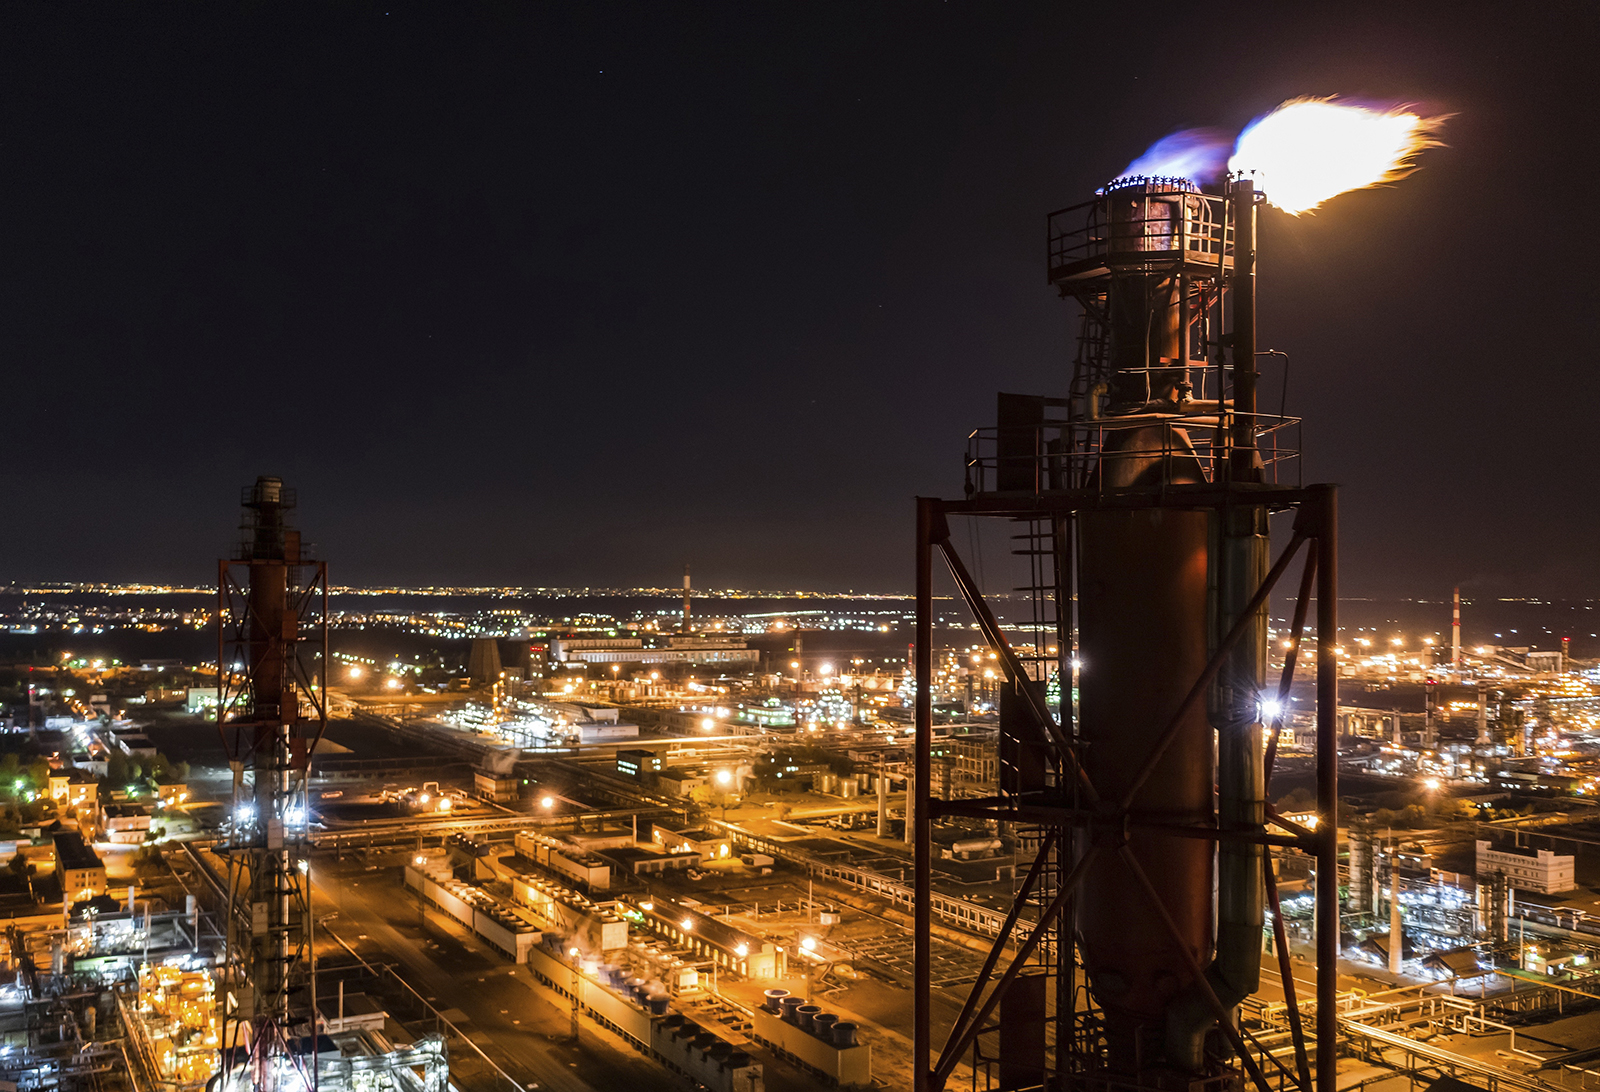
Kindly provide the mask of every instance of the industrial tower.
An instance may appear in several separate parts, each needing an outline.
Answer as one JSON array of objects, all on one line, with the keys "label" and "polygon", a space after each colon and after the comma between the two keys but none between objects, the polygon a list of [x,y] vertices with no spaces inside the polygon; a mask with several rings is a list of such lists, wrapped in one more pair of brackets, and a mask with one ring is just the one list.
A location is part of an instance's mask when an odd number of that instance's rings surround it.
[{"label": "industrial tower", "polygon": [[[943,1089],[962,1062],[1003,1090],[1296,1088],[1319,1092],[1335,1089],[1338,914],[1336,822],[1337,596],[1335,489],[1298,482],[1297,421],[1257,407],[1258,366],[1255,323],[1256,189],[1248,177],[1206,193],[1184,179],[1129,177],[1048,218],[1048,280],[1082,312],[1075,367],[1066,398],[1000,394],[998,426],[972,434],[963,499],[918,498],[915,754],[915,1092]],[[932,824],[945,816],[993,822],[1036,852],[979,976],[953,1025],[934,1028],[931,973]],[[1000,704],[999,795],[951,802],[931,797],[935,553],[941,556],[1006,676]],[[1318,827],[1307,830],[1272,812],[1268,785],[1311,601],[1316,603]],[[1317,862],[1317,1005],[1314,1049],[1300,1019],[1270,852],[1272,846],[1301,848]],[[1005,520],[1017,553],[1029,561],[1031,619],[1011,638],[952,543],[951,517]],[[1236,1007],[1256,990],[1267,930],[1275,932],[1294,1046],[1293,1070],[1246,1038]],[[1304,556],[1282,677],[1269,681],[1267,599],[1296,558]],[[1271,518],[1290,520],[1285,551],[1271,559]]]},{"label": "industrial tower", "polygon": [[306,786],[311,757],[327,725],[328,593],[325,563],[310,561],[288,519],[296,496],[276,477],[261,477],[243,492],[242,538],[234,558],[218,561],[218,617],[219,727],[233,774],[233,806],[227,844],[218,848],[230,865],[222,1073],[227,1087],[263,1091],[316,1086],[315,1052],[294,1051],[295,1038],[315,1034],[316,1004],[312,956]]}]

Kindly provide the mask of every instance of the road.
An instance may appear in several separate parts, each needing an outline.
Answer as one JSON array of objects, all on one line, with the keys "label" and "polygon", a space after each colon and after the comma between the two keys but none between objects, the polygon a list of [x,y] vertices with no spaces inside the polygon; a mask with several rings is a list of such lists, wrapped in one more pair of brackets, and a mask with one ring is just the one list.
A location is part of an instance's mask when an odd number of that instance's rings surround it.
[{"label": "road", "polygon": [[456,925],[436,913],[421,915],[412,896],[397,884],[395,866],[401,859],[391,854],[370,859],[320,860],[314,868],[315,911],[320,923],[319,958],[343,956],[340,939],[369,962],[393,963],[408,982],[523,1087],[575,1092],[662,1087],[665,1074],[659,1067],[592,1034],[583,1035],[575,1047],[569,1040],[571,1015],[533,994],[526,968],[512,967],[504,958],[460,934]]}]

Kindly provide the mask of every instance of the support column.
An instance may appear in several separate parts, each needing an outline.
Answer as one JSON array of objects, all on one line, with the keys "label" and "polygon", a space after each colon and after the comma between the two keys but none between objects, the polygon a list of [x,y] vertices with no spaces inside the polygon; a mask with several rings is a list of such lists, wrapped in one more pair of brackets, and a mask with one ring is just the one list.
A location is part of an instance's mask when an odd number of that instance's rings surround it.
[{"label": "support column", "polygon": [[914,1092],[930,1092],[932,1045],[931,1032],[931,855],[928,792],[931,756],[932,700],[932,544],[936,499],[918,497],[916,536],[915,728],[914,786],[916,799],[913,816],[908,816],[908,823],[914,822],[915,837],[914,852],[914,1007],[913,1062]]},{"label": "support column", "polygon": [[1316,486],[1318,552],[1317,591],[1317,789],[1319,815],[1315,914],[1317,930],[1317,1092],[1336,1092],[1338,1065],[1338,1016],[1336,1007],[1340,932],[1338,890],[1338,663],[1336,651],[1338,631],[1337,491],[1331,486]]}]

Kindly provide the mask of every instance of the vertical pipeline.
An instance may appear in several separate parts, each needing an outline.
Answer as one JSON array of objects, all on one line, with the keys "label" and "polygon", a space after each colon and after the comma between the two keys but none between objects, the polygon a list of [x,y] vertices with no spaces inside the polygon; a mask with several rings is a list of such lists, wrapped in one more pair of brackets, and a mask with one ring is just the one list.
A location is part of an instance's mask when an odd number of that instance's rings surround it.
[{"label": "vertical pipeline", "polygon": [[1235,225],[1234,252],[1232,359],[1232,378],[1231,479],[1237,481],[1252,481],[1256,479],[1255,425],[1256,397],[1255,349],[1256,343],[1256,224],[1254,183],[1250,178],[1239,178],[1232,183]]}]

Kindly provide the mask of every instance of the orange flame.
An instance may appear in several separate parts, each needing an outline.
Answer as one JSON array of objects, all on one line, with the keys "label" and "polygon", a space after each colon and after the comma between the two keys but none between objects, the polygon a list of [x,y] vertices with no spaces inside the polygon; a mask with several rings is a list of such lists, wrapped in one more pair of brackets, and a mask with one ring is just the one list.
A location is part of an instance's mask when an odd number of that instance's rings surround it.
[{"label": "orange flame", "polygon": [[1332,97],[1291,99],[1255,121],[1240,134],[1228,166],[1231,172],[1254,174],[1269,203],[1294,215],[1309,211],[1342,192],[1375,186],[1405,177],[1416,169],[1415,156],[1420,150],[1441,145],[1436,136],[1446,117],[1424,117],[1404,107],[1381,109],[1341,102]]}]

